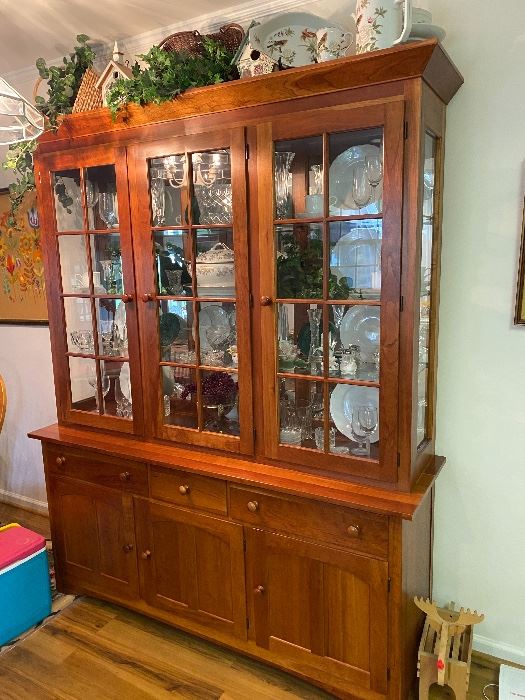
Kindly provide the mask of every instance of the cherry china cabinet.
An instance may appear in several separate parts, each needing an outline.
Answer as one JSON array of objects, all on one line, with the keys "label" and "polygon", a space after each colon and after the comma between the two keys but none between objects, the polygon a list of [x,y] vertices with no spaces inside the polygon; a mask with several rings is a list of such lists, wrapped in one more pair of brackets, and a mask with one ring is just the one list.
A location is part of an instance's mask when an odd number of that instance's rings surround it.
[{"label": "cherry china cabinet", "polygon": [[42,441],[59,591],[86,594],[116,602],[294,673],[341,698],[406,700],[414,681],[421,619],[411,597],[430,593],[433,483],[445,460],[434,453],[441,202],[445,108],[463,81],[438,42],[432,40],[188,92],[167,105],[126,108],[114,122],[106,109],[66,117],[57,132],[42,136],[35,161],[45,260],[58,423],[31,434]]}]

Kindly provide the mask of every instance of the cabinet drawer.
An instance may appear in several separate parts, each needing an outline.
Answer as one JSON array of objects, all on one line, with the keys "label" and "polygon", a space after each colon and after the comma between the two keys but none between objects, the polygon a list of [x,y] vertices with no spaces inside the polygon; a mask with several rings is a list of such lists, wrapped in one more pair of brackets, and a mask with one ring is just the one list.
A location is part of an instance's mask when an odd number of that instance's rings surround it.
[{"label": "cabinet drawer", "polygon": [[230,487],[230,511],[233,518],[247,524],[258,526],[339,546],[372,555],[387,558],[388,552],[388,518],[353,509],[323,503],[277,496],[237,487]]},{"label": "cabinet drawer", "polygon": [[220,480],[178,470],[171,470],[152,467],[150,474],[150,490],[152,498],[170,502],[179,505],[221,514],[227,514],[227,493],[226,482]]},{"label": "cabinet drawer", "polygon": [[146,465],[136,462],[121,459],[116,457],[96,455],[78,450],[63,449],[55,446],[47,446],[45,450],[45,457],[48,470],[53,473],[74,478],[92,483],[146,496],[148,492],[148,478]]}]

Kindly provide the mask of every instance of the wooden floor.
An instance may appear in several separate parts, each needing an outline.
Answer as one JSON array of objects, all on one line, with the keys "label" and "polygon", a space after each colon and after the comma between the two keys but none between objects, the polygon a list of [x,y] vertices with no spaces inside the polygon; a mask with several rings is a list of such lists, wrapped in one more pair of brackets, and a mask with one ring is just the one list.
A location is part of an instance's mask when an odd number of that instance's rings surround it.
[{"label": "wooden floor", "polygon": [[[119,607],[86,598],[80,598],[49,622],[0,657],[0,699],[8,700],[159,700],[163,698],[191,700],[328,700],[329,695],[288,675],[180,632],[168,626]],[[472,670],[468,700],[483,699],[482,689],[487,683],[498,682],[499,661],[477,654],[473,658]],[[15,521],[48,536],[48,519],[0,504],[0,522]],[[446,689],[434,687],[431,691],[430,699],[455,697]],[[489,698],[498,699],[497,689],[491,688],[486,692]]]}]

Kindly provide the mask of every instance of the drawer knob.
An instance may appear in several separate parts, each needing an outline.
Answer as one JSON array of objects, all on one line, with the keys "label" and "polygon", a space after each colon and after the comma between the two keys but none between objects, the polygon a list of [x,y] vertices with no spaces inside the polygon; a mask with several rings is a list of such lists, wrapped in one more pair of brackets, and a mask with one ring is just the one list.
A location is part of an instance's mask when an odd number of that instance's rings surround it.
[{"label": "drawer knob", "polygon": [[119,474],[119,477],[122,482],[125,482],[130,481],[131,477],[131,476],[130,472],[126,471]]},{"label": "drawer knob", "polygon": [[188,485],[180,485],[179,488],[179,493],[182,495],[188,495],[190,491],[190,486]]},{"label": "drawer knob", "polygon": [[265,592],[265,587],[261,585],[259,585],[254,589],[254,593],[258,595],[263,595]]},{"label": "drawer knob", "polygon": [[141,553],[141,558],[145,560],[147,560],[151,558],[151,552],[150,550],[146,550]]},{"label": "drawer knob", "polygon": [[266,296],[262,296],[260,300],[261,306],[269,306],[272,304],[272,300],[270,297]]},{"label": "drawer knob", "polygon": [[259,507],[259,505],[257,501],[250,501],[247,503],[247,507],[250,512],[254,513],[258,511]]},{"label": "drawer knob", "polygon": [[57,465],[57,466],[61,466],[65,464],[66,460],[67,459],[63,456],[58,456],[55,461]]},{"label": "drawer knob", "polygon": [[123,547],[122,548],[125,553],[128,553],[134,550],[134,545],[130,543],[123,545]]},{"label": "drawer knob", "polygon": [[122,297],[122,301],[126,304],[133,302],[134,298],[133,294],[123,294]]},{"label": "drawer knob", "polygon": [[361,533],[361,529],[359,525],[358,525],[352,524],[354,525],[349,525],[347,529],[347,534],[353,537],[359,537]]}]

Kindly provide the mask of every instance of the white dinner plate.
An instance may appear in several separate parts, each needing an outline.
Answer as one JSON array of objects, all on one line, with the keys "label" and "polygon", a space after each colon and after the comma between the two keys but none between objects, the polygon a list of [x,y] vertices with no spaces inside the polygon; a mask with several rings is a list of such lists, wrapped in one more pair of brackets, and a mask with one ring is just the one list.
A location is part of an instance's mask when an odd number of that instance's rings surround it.
[{"label": "white dinner plate", "polygon": [[361,358],[365,361],[372,361],[373,357],[373,353],[379,350],[380,338],[380,311],[378,306],[360,305],[350,308],[345,314],[341,322],[340,329],[340,338],[344,347],[348,347],[353,344],[358,345],[361,351]]},{"label": "white dinner plate", "polygon": [[[371,387],[341,384],[339,384],[333,391],[330,398],[330,414],[338,430],[344,435],[354,442],[356,441],[351,430],[352,413],[355,406],[362,405],[372,406],[379,409],[378,402],[379,396],[378,389]],[[379,421],[377,427],[370,437],[370,442],[375,444],[379,439]]]},{"label": "white dinner plate", "polygon": [[365,160],[367,156],[374,156],[382,154],[380,148],[371,144],[362,144],[364,145],[350,147],[336,157],[329,168],[329,191],[330,215],[345,215],[351,211],[355,212],[359,210],[363,213],[377,213],[377,203],[382,199],[382,180],[372,191],[372,199],[366,206],[359,208],[356,204],[352,195],[354,171],[356,163]]}]

